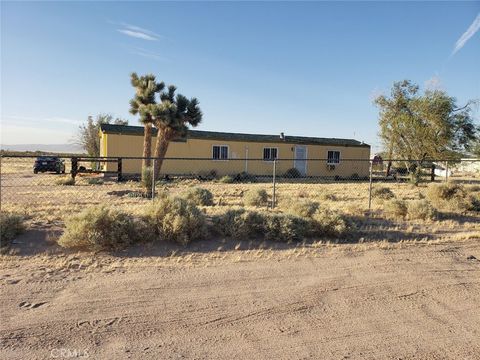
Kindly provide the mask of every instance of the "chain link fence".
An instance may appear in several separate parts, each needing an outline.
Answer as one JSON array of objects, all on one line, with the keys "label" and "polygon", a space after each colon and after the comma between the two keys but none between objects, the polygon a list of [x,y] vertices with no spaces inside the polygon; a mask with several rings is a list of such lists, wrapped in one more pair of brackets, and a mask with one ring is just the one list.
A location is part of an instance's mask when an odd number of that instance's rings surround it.
[{"label": "chain link fence", "polygon": [[[217,161],[210,159],[181,158],[149,159],[150,165],[142,180],[142,158],[111,158],[67,157],[49,155],[40,157],[34,156],[1,156],[0,172],[1,210],[24,213],[34,219],[38,218],[56,220],[60,219],[66,214],[74,213],[88,206],[101,204],[136,209],[162,193],[181,195],[193,187],[207,188],[213,195],[215,206],[223,207],[228,206],[248,207],[247,194],[262,191],[267,194],[266,201],[259,206],[271,209],[284,208],[297,201],[315,201],[326,207],[351,214],[374,215],[383,211],[388,201],[393,199],[412,200],[424,198],[428,184],[450,181],[471,187],[480,186],[480,159],[430,161],[342,159],[335,163],[327,159],[310,159],[306,160],[280,159],[269,161],[262,159],[233,159]],[[161,162],[160,171],[155,175],[156,163]]]}]

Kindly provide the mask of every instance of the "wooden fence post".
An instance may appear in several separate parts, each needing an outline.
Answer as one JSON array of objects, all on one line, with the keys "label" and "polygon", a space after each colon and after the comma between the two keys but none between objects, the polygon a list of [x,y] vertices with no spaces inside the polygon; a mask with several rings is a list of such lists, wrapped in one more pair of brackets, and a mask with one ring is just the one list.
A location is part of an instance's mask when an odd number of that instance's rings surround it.
[{"label": "wooden fence post", "polygon": [[74,180],[78,172],[78,158],[74,157],[72,157],[71,160],[71,176]]},{"label": "wooden fence post", "polygon": [[122,180],[122,158],[118,158],[117,161],[117,182],[121,182]]},{"label": "wooden fence post", "polygon": [[435,180],[435,165],[436,164],[432,163],[431,170],[431,182],[434,182]]}]

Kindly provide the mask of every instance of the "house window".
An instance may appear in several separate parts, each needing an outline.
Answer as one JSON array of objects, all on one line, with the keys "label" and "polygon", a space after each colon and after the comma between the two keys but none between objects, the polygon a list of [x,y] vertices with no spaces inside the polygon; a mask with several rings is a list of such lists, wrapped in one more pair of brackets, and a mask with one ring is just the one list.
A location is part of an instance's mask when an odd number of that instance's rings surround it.
[{"label": "house window", "polygon": [[340,151],[328,151],[327,156],[327,164],[339,164],[340,162]]},{"label": "house window", "polygon": [[214,145],[212,149],[212,159],[215,160],[228,160],[228,146],[226,145]]},{"label": "house window", "polygon": [[278,158],[278,149],[276,148],[264,148],[263,151],[263,157],[264,161],[273,161],[273,160]]}]

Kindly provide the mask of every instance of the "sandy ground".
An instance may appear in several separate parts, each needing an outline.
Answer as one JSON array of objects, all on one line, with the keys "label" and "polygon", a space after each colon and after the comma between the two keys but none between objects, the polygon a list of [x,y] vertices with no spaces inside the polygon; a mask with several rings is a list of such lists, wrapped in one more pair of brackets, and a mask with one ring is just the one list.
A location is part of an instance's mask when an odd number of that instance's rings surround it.
[{"label": "sandy ground", "polygon": [[87,358],[102,359],[307,359],[480,359],[480,260],[480,239],[462,241],[379,246],[327,245],[316,247],[288,247],[266,250],[228,249],[184,251],[165,256],[165,249],[139,248],[118,255],[61,253],[52,245],[50,249],[24,249],[14,256],[3,256],[0,272],[1,295],[0,357],[12,359]]}]

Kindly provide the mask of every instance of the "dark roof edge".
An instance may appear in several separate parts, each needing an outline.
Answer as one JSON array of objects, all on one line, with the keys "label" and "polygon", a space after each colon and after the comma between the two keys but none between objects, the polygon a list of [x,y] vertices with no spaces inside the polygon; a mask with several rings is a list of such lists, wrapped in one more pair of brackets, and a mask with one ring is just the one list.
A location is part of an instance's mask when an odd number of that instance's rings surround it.
[{"label": "dark roof edge", "polygon": [[[279,135],[250,134],[242,133],[235,133],[219,132],[195,130],[188,130],[187,138],[198,139],[206,139],[232,141],[258,142],[279,143],[301,144],[308,145],[322,145],[358,147],[366,147],[370,148],[370,145],[358,141],[353,139],[333,138],[303,137],[305,136],[286,136],[282,140]],[[100,131],[104,133],[132,135],[142,136],[144,133],[144,126],[131,126],[108,124],[101,124]],[[156,135],[157,131],[154,127],[152,135]],[[177,141],[184,141],[187,139],[179,139]]]}]

